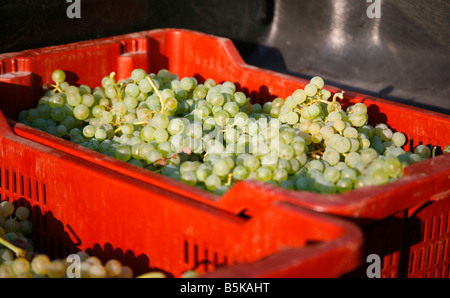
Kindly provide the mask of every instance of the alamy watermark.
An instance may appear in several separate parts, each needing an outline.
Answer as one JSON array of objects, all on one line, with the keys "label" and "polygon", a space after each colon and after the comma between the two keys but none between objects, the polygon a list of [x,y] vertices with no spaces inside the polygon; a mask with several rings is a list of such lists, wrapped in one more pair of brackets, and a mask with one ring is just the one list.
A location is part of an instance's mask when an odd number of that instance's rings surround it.
[{"label": "alamy watermark", "polygon": [[377,18],[377,19],[381,18],[381,0],[365,0],[368,2],[366,3],[371,3],[368,7],[366,11],[367,17],[371,19]]},{"label": "alamy watermark", "polygon": [[66,259],[67,264],[69,264],[66,271],[66,276],[69,278],[81,278],[81,259],[79,255],[75,254],[70,254]]},{"label": "alamy watermark", "polygon": [[81,0],[66,0],[67,3],[73,3],[69,5],[66,11],[66,13],[67,17],[71,19],[78,18],[78,19],[81,18]]},{"label": "alamy watermark", "polygon": [[[381,18],[381,0],[366,0],[367,3],[371,3],[368,7],[366,11],[367,17],[371,19],[376,18],[378,19]],[[67,17],[71,19],[76,18],[81,18],[81,0],[66,0],[67,3],[71,3],[68,7],[66,11],[66,13]]]},{"label": "alamy watermark", "polygon": [[381,278],[381,259],[379,255],[375,254],[371,254],[367,256],[366,261],[367,263],[371,263],[369,264],[366,270],[366,274],[368,278]]}]

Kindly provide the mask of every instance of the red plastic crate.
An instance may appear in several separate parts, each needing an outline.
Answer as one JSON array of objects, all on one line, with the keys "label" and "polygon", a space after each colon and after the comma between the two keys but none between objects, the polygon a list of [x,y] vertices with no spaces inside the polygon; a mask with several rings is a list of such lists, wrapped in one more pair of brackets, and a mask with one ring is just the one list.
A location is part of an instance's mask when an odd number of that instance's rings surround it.
[{"label": "red plastic crate", "polygon": [[[164,29],[143,32],[47,48],[0,55],[1,66],[0,89],[2,96],[0,107],[13,126],[17,135],[65,152],[84,160],[115,171],[119,175],[123,175],[199,202],[238,214],[243,213],[252,216],[270,207],[274,201],[287,201],[317,211],[347,218],[357,223],[364,228],[367,250],[367,254],[376,253],[383,257],[382,277],[408,276],[414,273],[406,270],[416,254],[408,236],[416,232],[407,230],[418,228],[410,221],[419,221],[421,227],[434,217],[448,219],[448,204],[442,204],[443,208],[433,208],[437,201],[447,202],[450,198],[450,155],[442,156],[413,165],[406,170],[404,178],[388,185],[361,189],[340,195],[323,195],[283,190],[271,185],[250,181],[241,182],[221,197],[208,193],[161,176],[132,166],[12,121],[20,110],[34,106],[41,95],[40,86],[51,82],[51,72],[58,67],[66,71],[69,83],[86,84],[97,87],[103,76],[114,71],[119,79],[129,77],[132,70],[138,67],[152,73],[164,68],[181,76],[195,76],[200,82],[211,77],[218,82],[227,81],[235,82],[238,88],[248,94],[254,102],[263,103],[276,97],[286,97],[299,88],[303,88],[308,82],[301,79],[248,65],[243,60],[230,40],[188,30]],[[409,150],[422,143],[440,147],[450,144],[450,116],[387,101],[357,93],[346,92],[343,102],[344,107],[360,101],[368,106],[369,124],[386,123],[394,129],[405,133],[410,139],[405,149]],[[417,217],[412,211],[430,208],[435,211],[423,217]],[[450,258],[445,257],[437,264],[447,272],[450,265]],[[440,237],[448,244],[449,234],[447,229]],[[340,90],[328,85],[324,87],[334,94]],[[444,251],[448,257],[448,245],[443,243]],[[433,244],[427,237],[423,245]]]},{"label": "red plastic crate", "polygon": [[209,206],[134,179],[60,151],[15,135],[0,111],[0,201],[8,200],[19,206],[25,205],[30,208],[34,227],[33,242],[35,250],[49,254],[53,258],[63,258],[81,249],[104,260],[115,258],[130,266],[137,275],[153,270],[164,271],[170,276],[180,277],[183,272],[195,268],[206,277],[337,277],[356,268],[360,264],[363,241],[362,233],[356,225],[308,210],[286,202],[278,202],[250,219]]}]

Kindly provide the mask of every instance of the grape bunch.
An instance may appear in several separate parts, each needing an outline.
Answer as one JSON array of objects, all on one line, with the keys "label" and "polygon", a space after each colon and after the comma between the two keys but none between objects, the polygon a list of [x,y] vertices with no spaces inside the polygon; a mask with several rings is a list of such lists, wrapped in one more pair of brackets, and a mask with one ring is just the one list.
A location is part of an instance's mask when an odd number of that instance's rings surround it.
[{"label": "grape bunch", "polygon": [[179,77],[165,69],[148,74],[142,69],[134,69],[128,79],[116,81],[114,72],[100,80],[102,85],[92,88],[86,85],[74,86],[65,81],[65,73],[61,70],[54,70],[52,78],[55,83],[39,101],[37,107],[21,111],[18,116],[18,121],[140,168],[144,168],[201,189],[221,195],[239,181],[251,179],[273,184],[285,189],[330,194],[336,194],[371,185],[382,185],[402,177],[404,167],[431,157],[432,153],[428,146],[418,145],[412,153],[402,148],[406,143],[408,137],[382,123],[373,126],[369,124],[366,105],[357,103],[344,109],[339,100],[343,98],[343,93],[333,94],[324,88],[325,84],[321,77],[313,77],[306,86],[295,91],[285,99],[277,98],[264,104],[252,103],[247,95],[237,89],[235,83],[228,81],[217,83],[212,78],[200,83],[193,77]]},{"label": "grape bunch", "polygon": [[[47,254],[34,251],[31,236],[33,226],[30,217],[30,210],[23,206],[15,208],[14,204],[8,201],[4,201],[0,203],[0,278],[64,278],[68,277],[68,272],[73,273],[71,277],[88,278],[133,278],[135,274],[132,269],[128,266],[115,259],[110,259],[103,263],[97,256],[91,256],[84,251],[80,251],[76,253],[79,262],[78,267],[79,273],[78,277],[72,265],[75,259],[55,259],[51,260]],[[162,278],[167,277],[164,273],[151,271],[139,277],[152,278]]]}]

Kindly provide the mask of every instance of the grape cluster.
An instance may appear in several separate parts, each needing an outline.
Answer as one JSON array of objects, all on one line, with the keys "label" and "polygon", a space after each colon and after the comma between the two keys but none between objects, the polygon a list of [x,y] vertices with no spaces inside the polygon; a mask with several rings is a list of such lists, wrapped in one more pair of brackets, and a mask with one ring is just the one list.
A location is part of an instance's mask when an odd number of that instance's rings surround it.
[{"label": "grape cluster", "polygon": [[371,185],[382,185],[401,177],[404,167],[431,157],[432,153],[427,146],[420,145],[411,153],[402,148],[406,143],[408,137],[382,123],[373,126],[368,123],[367,107],[361,102],[344,109],[338,100],[343,98],[343,93],[333,94],[325,88],[323,78],[313,77],[305,87],[295,91],[285,99],[277,98],[262,105],[253,102],[230,81],[216,83],[212,78],[200,83],[193,77],[179,77],[165,69],[148,74],[142,69],[134,69],[128,79],[116,81],[113,73],[101,79],[101,85],[92,89],[88,85],[74,86],[65,81],[65,72],[56,69],[52,76],[55,84],[39,101],[38,106],[19,113],[18,120],[23,123],[141,168],[153,171],[185,183],[221,195],[237,182],[250,179],[271,183],[286,189],[331,194],[340,193]]},{"label": "grape cluster", "polygon": [[[115,259],[111,259],[103,263],[98,257],[89,255],[83,251],[76,252],[79,269],[78,277],[71,266],[76,259],[55,259],[51,260],[47,254],[34,251],[31,236],[33,226],[29,218],[30,214],[29,209],[23,206],[15,208],[14,204],[8,201],[4,201],[0,203],[0,278],[66,278],[71,271],[72,277],[87,278],[134,278],[134,271],[128,266]],[[167,276],[164,273],[151,271],[141,276],[147,278],[163,278]]]}]

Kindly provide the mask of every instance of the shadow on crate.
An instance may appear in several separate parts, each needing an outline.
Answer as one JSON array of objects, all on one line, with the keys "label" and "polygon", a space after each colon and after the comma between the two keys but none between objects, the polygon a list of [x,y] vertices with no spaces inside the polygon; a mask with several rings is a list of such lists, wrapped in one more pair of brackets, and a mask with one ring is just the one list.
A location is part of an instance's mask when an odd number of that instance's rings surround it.
[{"label": "shadow on crate", "polygon": [[15,119],[20,111],[34,107],[36,107],[39,99],[43,94],[42,91],[42,77],[32,73],[21,77],[14,78],[12,82],[4,82],[0,77],[0,92],[1,96],[0,101],[0,109],[6,118]]},{"label": "shadow on crate", "polygon": [[83,243],[83,235],[76,234],[76,228],[64,223],[54,216],[54,212],[44,210],[37,204],[30,203],[27,199],[22,197],[12,202],[16,208],[20,206],[26,206],[30,211],[30,219],[33,224],[33,230],[31,238],[33,242],[34,252],[47,254],[52,259],[65,259],[71,254],[75,253],[81,250],[92,256],[96,256],[105,264],[107,260],[114,259],[120,261],[122,265],[127,265],[132,269],[135,276],[150,272],[162,272],[169,277],[174,276],[170,273],[158,268],[150,268],[150,258],[146,254],[137,255],[131,250],[124,250],[119,247],[114,247],[113,243],[106,243],[102,245],[98,243],[88,246]]},{"label": "shadow on crate", "polygon": [[[399,213],[384,219],[375,221],[350,218],[346,218],[362,227],[364,238],[364,259],[362,265],[354,271],[342,276],[345,278],[365,278],[379,270],[380,277],[385,278],[405,278],[408,274],[407,270],[410,265],[410,248],[421,241],[416,236],[413,241],[410,234],[411,226],[417,227],[421,225],[420,219],[413,217],[408,218],[406,212],[399,212]],[[377,261],[380,262],[378,267]]]}]

